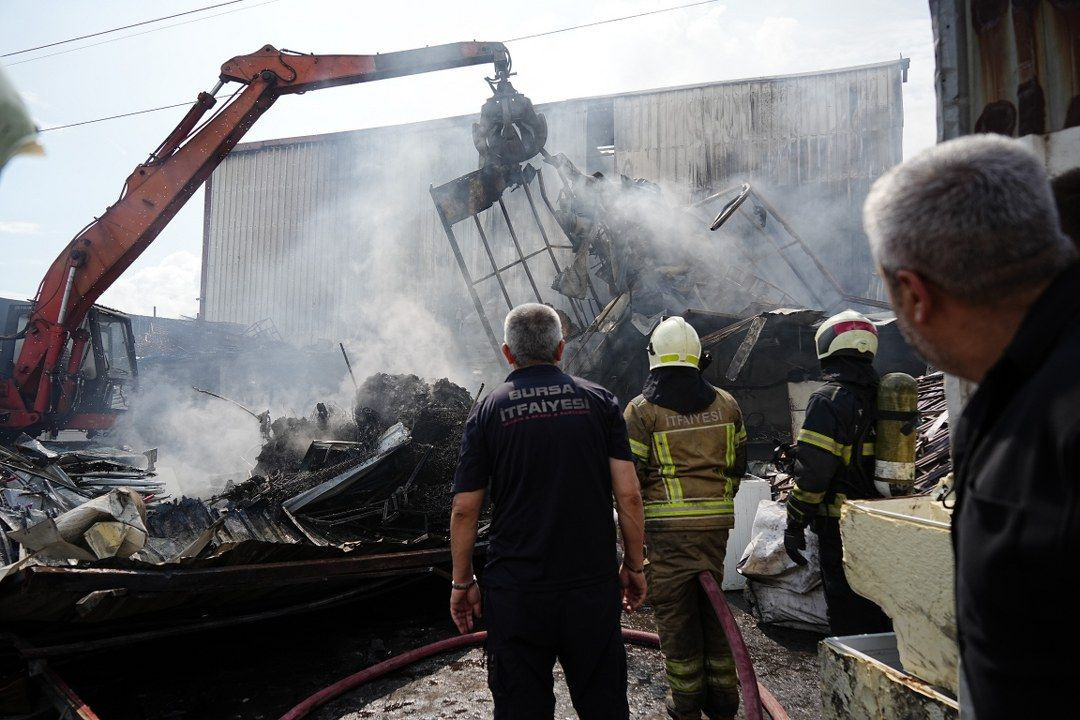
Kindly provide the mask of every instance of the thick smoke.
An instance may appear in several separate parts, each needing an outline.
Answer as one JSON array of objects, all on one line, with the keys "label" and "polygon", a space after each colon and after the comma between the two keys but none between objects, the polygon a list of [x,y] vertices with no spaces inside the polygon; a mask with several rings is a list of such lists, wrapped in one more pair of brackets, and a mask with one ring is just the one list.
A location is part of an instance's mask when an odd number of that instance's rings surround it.
[{"label": "thick smoke", "polygon": [[[490,350],[479,358],[471,348],[478,327],[456,266],[439,265],[436,259],[420,257],[414,231],[424,216],[433,221],[434,210],[428,193],[418,194],[414,178],[433,180],[431,164],[439,149],[422,143],[357,149],[341,155],[349,198],[359,198],[343,213],[337,193],[312,206],[314,217],[296,220],[296,226],[316,229],[296,237],[276,267],[263,271],[266,277],[247,277],[250,286],[323,264],[324,273],[309,277],[311,312],[301,312],[285,297],[272,321],[281,342],[237,337],[231,349],[189,343],[164,353],[181,355],[141,378],[140,391],[131,398],[130,410],[116,430],[116,440],[137,449],[158,447],[161,474],[172,481],[170,492],[205,497],[221,491],[227,481],[246,478],[253,468],[262,442],[259,421],[232,403],[195,392],[193,384],[225,396],[258,414],[268,410],[270,418],[311,416],[318,402],[342,417],[351,417],[356,392],[338,344],[343,342],[357,383],[378,372],[413,374],[432,381],[445,377],[473,391],[491,378],[484,369],[493,364]],[[352,220],[349,227],[337,226],[343,214]]]},{"label": "thick smoke", "polygon": [[158,448],[158,468],[170,494],[207,497],[222,490],[228,481],[246,478],[253,467],[262,442],[258,421],[243,410],[229,403],[194,392],[189,386],[178,385],[155,373],[141,378],[142,390],[130,399],[129,411],[121,419],[115,431],[115,440],[138,450]]},{"label": "thick smoke", "polygon": [[[224,373],[208,387],[271,417],[308,416],[318,401],[350,414],[355,390],[336,343],[344,342],[357,382],[376,372],[413,373],[431,381],[444,377],[475,392],[481,382],[496,383],[506,370],[493,353],[437,219],[428,188],[474,170],[477,156],[465,128],[456,122],[440,128],[405,127],[371,132],[325,145],[319,173],[283,178],[308,194],[278,236],[277,266],[240,273],[254,313],[270,315],[285,342],[297,346],[290,354],[267,355],[243,372]],[[744,181],[781,212],[850,294],[866,294],[872,272],[858,228],[861,183],[868,186],[871,178],[795,183],[781,177],[793,158],[775,157],[753,175],[722,166],[694,169],[679,181],[658,177],[643,178],[661,185],[656,193],[614,193],[611,209],[643,228],[649,243],[648,272],[667,276],[679,292],[660,300],[668,313],[695,308],[734,314],[754,312],[770,303],[790,304],[800,282],[772,244],[789,245],[791,240],[770,214],[765,229],[776,233],[771,240],[753,225],[759,214],[751,200],[717,233],[706,230],[711,208],[688,209],[689,202]],[[120,430],[132,446],[159,446],[162,465],[174,467],[181,492],[203,495],[216,489],[224,474],[244,474],[252,467],[260,440],[258,422],[230,403],[194,394],[188,381],[167,373],[144,385]],[[492,261],[501,268],[517,258],[497,205],[480,216],[495,255],[488,261],[471,220],[453,228],[475,278],[486,274]],[[520,189],[504,196],[525,253],[537,251],[541,240]],[[561,309],[569,309],[566,299],[550,288],[556,272],[543,253],[528,262],[541,295]],[[507,303],[491,280],[477,288],[498,340]],[[520,266],[504,274],[512,304],[536,299]],[[829,285],[807,256],[795,258],[801,274],[824,297]],[[559,246],[568,241],[535,195],[549,239]],[[298,298],[273,289],[296,273],[305,274]],[[542,165],[553,202],[562,187],[553,168]],[[611,289],[596,281],[601,304],[611,299]],[[616,166],[632,178],[639,174],[616,155]],[[549,151],[575,153],[552,140]],[[561,266],[570,265],[571,253],[560,250]],[[621,183],[616,173],[603,182]],[[272,296],[259,298],[268,286]]]}]

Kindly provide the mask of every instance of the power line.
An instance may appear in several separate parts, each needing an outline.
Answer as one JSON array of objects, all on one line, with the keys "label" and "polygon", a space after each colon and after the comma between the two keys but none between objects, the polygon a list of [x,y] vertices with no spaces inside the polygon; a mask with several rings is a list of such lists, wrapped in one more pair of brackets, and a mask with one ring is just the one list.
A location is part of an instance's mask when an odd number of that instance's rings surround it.
[{"label": "power line", "polygon": [[149,29],[115,38],[106,39],[101,41],[37,56],[9,63],[5,67],[10,67],[94,47],[159,31],[239,12],[250,10],[280,1],[281,0],[266,0],[255,5],[238,8],[180,22]]},{"label": "power line", "polygon": [[674,11],[713,3],[719,0],[699,0],[701,1],[636,14],[592,22],[524,36],[509,39],[503,42],[512,42],[536,38],[560,33],[579,29],[592,27],[632,19]]},{"label": "power line", "polygon": [[132,116],[192,105],[194,101],[190,101],[129,112],[100,118],[44,128],[38,130],[39,133],[68,128]]},{"label": "power line", "polygon": [[2,54],[0,58],[5,58],[30,52],[116,32],[200,12],[245,1],[246,0],[229,0],[227,1],[175,14],[156,18],[97,32],[50,43],[34,47]]},{"label": "power line", "polygon": [[[719,0],[701,0],[692,3],[641,13],[582,24],[534,34],[510,39],[503,42],[513,42],[551,35],[569,31],[653,15],[714,3]],[[39,132],[43,132],[85,125],[185,106],[190,106],[192,101],[180,103],[142,110],[51,127],[41,129]]]}]

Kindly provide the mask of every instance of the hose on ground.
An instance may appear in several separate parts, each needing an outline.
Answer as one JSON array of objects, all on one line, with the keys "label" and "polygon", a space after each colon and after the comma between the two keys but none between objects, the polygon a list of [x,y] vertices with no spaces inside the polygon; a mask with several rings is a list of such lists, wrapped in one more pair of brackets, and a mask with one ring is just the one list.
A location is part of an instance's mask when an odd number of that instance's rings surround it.
[{"label": "hose on ground", "polygon": [[747,720],[762,720],[761,711],[763,707],[774,720],[788,720],[786,712],[773,695],[758,681],[745,642],[723,594],[713,575],[707,571],[703,571],[698,574],[698,580],[706,594],[721,625],[733,655],[741,692],[746,710]]},{"label": "hose on ground", "polygon": [[[485,630],[444,639],[398,655],[346,677],[308,697],[283,715],[279,720],[299,720],[306,717],[316,708],[366,683],[425,659],[466,646],[482,644],[488,635]],[[773,720],[789,720],[786,712],[768,690],[755,681],[752,667],[741,635],[721,594],[719,599],[730,620],[737,642],[728,633],[728,625],[723,625],[733,650],[736,643],[741,647],[746,667],[740,665],[736,654],[736,665],[747,709],[747,719],[761,718],[760,707],[764,707]],[[635,645],[659,648],[659,636],[655,633],[623,628],[622,635],[625,642]],[[754,685],[754,697],[760,699],[755,707],[757,715],[751,714],[751,707],[743,679],[747,674]],[[721,611],[713,600],[714,611],[720,616]]]}]

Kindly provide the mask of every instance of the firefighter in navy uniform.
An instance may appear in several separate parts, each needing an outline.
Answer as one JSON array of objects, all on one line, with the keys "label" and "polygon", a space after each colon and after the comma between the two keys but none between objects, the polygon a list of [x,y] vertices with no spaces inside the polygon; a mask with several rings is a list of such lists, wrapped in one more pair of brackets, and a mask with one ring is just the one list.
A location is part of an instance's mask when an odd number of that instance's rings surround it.
[{"label": "firefighter in navy uniform", "polygon": [[808,526],[818,534],[821,570],[831,630],[836,636],[891,631],[890,621],[876,604],[856,594],[847,582],[842,565],[843,552],[839,528],[840,508],[845,500],[881,497],[874,485],[874,431],[879,378],[872,364],[878,345],[877,328],[865,317],[851,309],[826,319],[815,334],[816,349],[826,384],[811,395],[796,445],[794,471],[796,483],[787,501],[787,526],[784,539],[786,553],[798,564],[805,565],[807,561],[800,551],[805,549],[805,531]]},{"label": "firefighter in navy uniform", "polygon": [[669,687],[667,710],[671,718],[700,720],[703,711],[710,720],[733,718],[740,704],[733,655],[717,619],[696,577],[700,571],[709,571],[721,582],[728,533],[734,522],[733,499],[746,466],[746,435],[737,401],[703,379],[700,369],[701,347],[696,331],[679,316],[662,321],[653,332],[648,347],[650,374],[641,394],[628,404],[624,414],[642,489],[649,554],[645,565]]}]

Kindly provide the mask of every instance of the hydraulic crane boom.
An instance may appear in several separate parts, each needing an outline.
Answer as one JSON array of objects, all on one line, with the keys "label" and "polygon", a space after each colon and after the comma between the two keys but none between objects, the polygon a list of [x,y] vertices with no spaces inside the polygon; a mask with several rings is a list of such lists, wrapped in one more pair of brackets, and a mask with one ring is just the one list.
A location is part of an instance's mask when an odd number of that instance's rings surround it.
[{"label": "hydraulic crane boom", "polygon": [[[73,410],[82,361],[92,337],[81,327],[96,300],[121,274],[144,251],[257,120],[280,95],[493,62],[497,77],[507,77],[510,57],[503,43],[464,42],[375,55],[313,55],[280,50],[268,45],[252,54],[232,58],[222,66],[219,84],[209,93],[204,92],[164,142],[128,177],[121,198],[73,239],[49,268],[37,293],[10,378],[0,379],[0,430],[101,429],[111,426],[115,415]],[[216,102],[214,95],[228,81],[245,85],[225,106],[196,128]]]}]

